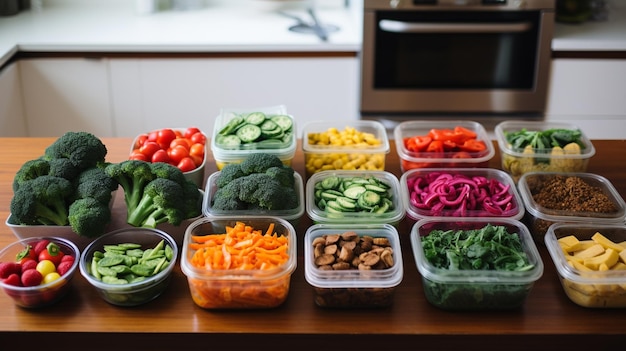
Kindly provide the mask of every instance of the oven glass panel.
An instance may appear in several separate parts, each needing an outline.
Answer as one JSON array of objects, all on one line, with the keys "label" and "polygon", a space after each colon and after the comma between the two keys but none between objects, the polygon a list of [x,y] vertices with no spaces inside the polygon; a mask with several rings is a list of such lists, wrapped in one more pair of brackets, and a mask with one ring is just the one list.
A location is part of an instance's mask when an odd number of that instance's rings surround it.
[{"label": "oven glass panel", "polygon": [[444,28],[449,24],[479,25],[484,24],[527,24],[528,28],[522,31],[466,32],[462,29],[454,32],[433,30],[415,32],[409,31],[393,31],[383,30],[377,25],[375,42],[374,79],[375,89],[530,89],[534,87],[540,19],[538,11],[490,12],[412,11],[382,11],[377,13],[377,23],[383,20],[405,23],[436,24]]}]

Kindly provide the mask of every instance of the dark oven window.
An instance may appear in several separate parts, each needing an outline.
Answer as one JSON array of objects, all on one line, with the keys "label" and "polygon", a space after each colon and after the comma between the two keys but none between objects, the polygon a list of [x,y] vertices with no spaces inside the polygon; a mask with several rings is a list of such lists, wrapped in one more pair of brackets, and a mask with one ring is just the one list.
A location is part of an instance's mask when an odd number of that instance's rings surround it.
[{"label": "dark oven window", "polygon": [[424,33],[401,33],[384,31],[377,25],[375,41],[374,80],[375,88],[383,89],[533,89],[534,83],[540,27],[539,11],[523,11],[505,12],[491,11],[487,12],[415,11],[396,12],[392,11],[382,11],[377,13],[377,24],[382,20],[388,20],[417,23],[518,23],[523,22],[530,23],[529,29],[521,32],[453,33],[430,32]]}]

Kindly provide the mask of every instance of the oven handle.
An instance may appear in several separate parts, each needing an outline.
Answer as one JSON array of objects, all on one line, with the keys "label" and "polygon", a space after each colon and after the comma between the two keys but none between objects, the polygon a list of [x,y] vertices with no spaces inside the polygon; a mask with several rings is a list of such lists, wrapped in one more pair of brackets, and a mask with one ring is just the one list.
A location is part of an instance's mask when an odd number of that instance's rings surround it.
[{"label": "oven handle", "polygon": [[532,26],[531,22],[508,23],[424,23],[406,22],[391,20],[379,20],[379,28],[384,31],[396,33],[494,33],[517,32],[523,32],[529,30]]}]

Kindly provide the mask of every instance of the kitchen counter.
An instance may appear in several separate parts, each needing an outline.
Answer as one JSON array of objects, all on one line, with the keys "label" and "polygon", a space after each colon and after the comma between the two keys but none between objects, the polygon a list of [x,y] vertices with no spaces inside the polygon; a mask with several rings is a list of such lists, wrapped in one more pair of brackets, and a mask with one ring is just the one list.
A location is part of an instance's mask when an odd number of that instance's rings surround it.
[{"label": "kitchen counter", "polygon": [[[305,215],[297,225],[298,247],[298,266],[292,276],[290,293],[284,304],[274,309],[250,311],[216,311],[200,309],[191,299],[186,279],[177,264],[170,285],[163,295],[148,304],[132,308],[115,307],[104,302],[78,273],[70,293],[57,304],[41,310],[18,309],[6,295],[0,296],[0,339],[3,345],[21,345],[22,350],[42,340],[62,346],[64,350],[110,350],[115,347],[157,350],[238,349],[254,349],[293,350],[299,347],[334,349],[385,350],[423,349],[436,350],[481,349],[488,350],[552,350],[573,344],[579,349],[607,350],[623,343],[626,338],[623,309],[588,309],[577,306],[568,299],[561,288],[556,271],[544,246],[538,245],[545,267],[543,276],[537,281],[523,306],[517,310],[486,312],[447,312],[431,306],[424,297],[421,279],[414,262],[409,241],[410,223],[405,219],[398,225],[403,254],[404,276],[395,293],[393,305],[387,308],[367,310],[334,310],[318,308],[314,303],[312,289],[304,279],[302,249],[304,234],[311,222]],[[41,155],[54,138],[0,138],[0,219],[8,217],[13,175],[23,162]],[[611,181],[622,196],[626,193],[626,165],[614,161],[626,159],[626,140],[593,140],[597,153],[590,161],[588,171],[602,175]],[[126,158],[131,138],[102,138],[108,149],[107,161],[118,162]],[[125,207],[119,191],[113,207],[115,222],[112,227],[122,224]],[[386,169],[397,176],[401,175],[397,153],[391,151],[386,160]],[[10,229],[3,225],[0,229],[0,248],[16,240]],[[299,174],[304,174],[304,157],[299,145],[292,166]],[[205,176],[217,169],[210,155]],[[500,157],[498,152],[488,166],[500,168]],[[392,140],[391,150],[395,150]]]}]

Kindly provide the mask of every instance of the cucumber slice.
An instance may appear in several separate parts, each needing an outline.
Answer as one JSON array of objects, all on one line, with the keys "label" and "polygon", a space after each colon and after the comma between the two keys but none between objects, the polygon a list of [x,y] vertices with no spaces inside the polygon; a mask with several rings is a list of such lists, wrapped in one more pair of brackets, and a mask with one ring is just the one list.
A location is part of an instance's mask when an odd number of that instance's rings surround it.
[{"label": "cucumber slice", "polygon": [[338,212],[344,212],[344,209],[339,205],[337,201],[331,200],[326,202],[326,209],[329,210],[334,210]]},{"label": "cucumber slice", "polygon": [[234,132],[237,128],[238,127],[245,122],[244,118],[240,116],[236,116],[230,120],[218,133],[218,134],[223,135],[228,135]]},{"label": "cucumber slice", "polygon": [[363,189],[365,190],[359,196],[357,201],[360,206],[366,208],[371,209],[375,208],[375,206],[379,205],[381,201],[381,196],[377,193],[373,191]]},{"label": "cucumber slice", "polygon": [[250,124],[245,124],[245,125],[238,129],[236,133],[236,135],[240,138],[242,142],[247,143],[253,142],[258,139],[261,135],[261,130],[258,125]]},{"label": "cucumber slice", "polygon": [[281,127],[283,131],[289,131],[292,129],[293,123],[292,119],[290,116],[284,115],[275,115],[270,118],[271,120]]},{"label": "cucumber slice", "polygon": [[322,188],[327,189],[333,189],[335,188],[340,184],[341,180],[339,177],[335,176],[330,176],[328,177],[327,177],[321,181]]},{"label": "cucumber slice", "polygon": [[284,134],[283,130],[279,127],[276,128],[271,130],[265,130],[261,128],[261,132],[263,137],[267,139],[281,139]]},{"label": "cucumber slice", "polygon": [[248,114],[245,118],[245,122],[250,124],[259,125],[266,121],[266,117],[264,113],[260,112],[253,112]]},{"label": "cucumber slice", "polygon": [[335,201],[343,210],[348,211],[354,211],[357,209],[357,205],[355,200],[345,197],[337,197]]},{"label": "cucumber slice", "polygon": [[363,193],[367,191],[365,187],[359,185],[355,185],[345,189],[343,193],[345,197],[351,198],[356,200],[360,198]]},{"label": "cucumber slice", "polygon": [[235,147],[239,147],[241,144],[241,140],[238,136],[234,135],[224,135],[222,136],[218,136],[218,139],[216,140],[217,144],[223,147],[230,148]]},{"label": "cucumber slice", "polygon": [[279,125],[274,122],[270,119],[271,120],[265,120],[261,125],[260,123],[260,128],[264,131],[272,131],[278,129],[282,130]]},{"label": "cucumber slice", "polygon": [[338,198],[339,197],[343,197],[343,194],[334,190],[330,189],[329,190],[325,190],[320,193],[320,197],[325,199],[328,200],[334,200]]},{"label": "cucumber slice", "polygon": [[370,190],[380,194],[385,194],[387,191],[387,189],[379,186],[380,185],[369,184],[369,183],[363,186],[368,190]]}]

